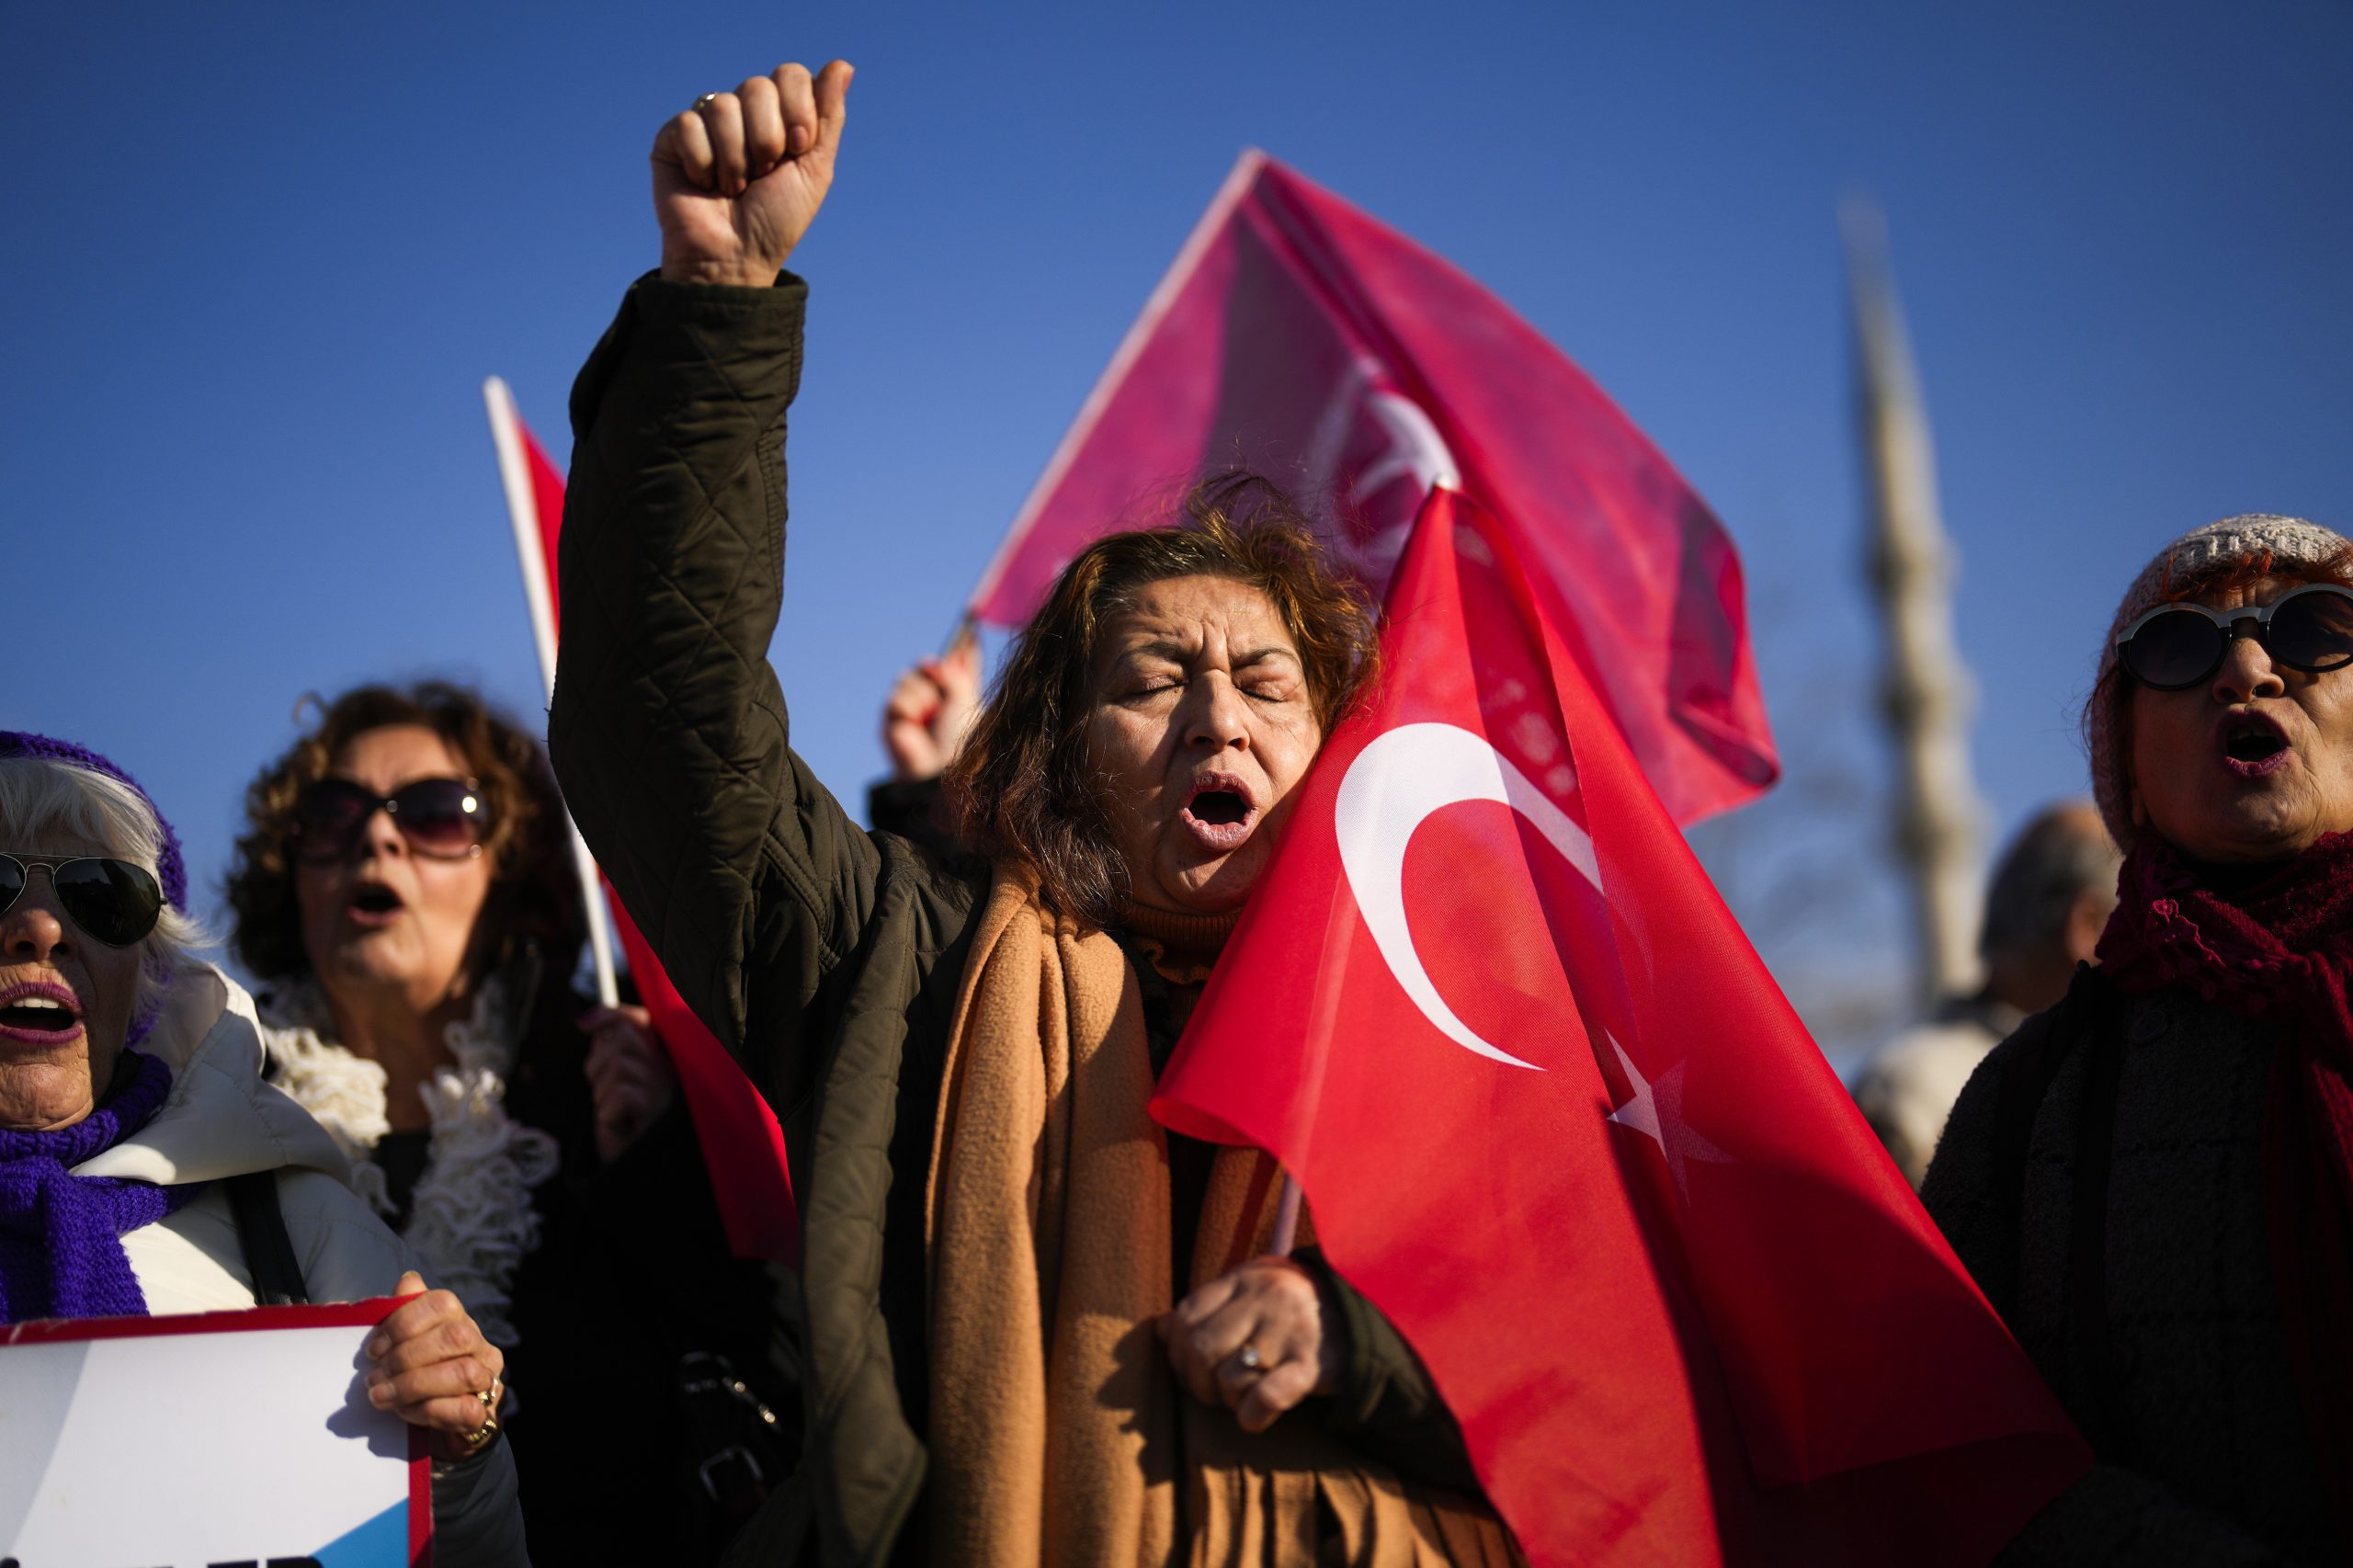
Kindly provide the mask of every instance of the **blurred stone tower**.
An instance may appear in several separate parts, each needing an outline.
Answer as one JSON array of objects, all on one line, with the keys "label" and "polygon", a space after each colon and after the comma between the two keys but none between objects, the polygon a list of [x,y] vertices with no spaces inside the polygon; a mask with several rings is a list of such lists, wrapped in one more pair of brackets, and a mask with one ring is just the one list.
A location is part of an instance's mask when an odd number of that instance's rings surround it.
[{"label": "blurred stone tower", "polygon": [[1882,710],[1896,764],[1893,843],[1913,898],[1917,945],[1916,979],[1922,1001],[1973,990],[1981,979],[1976,946],[1981,911],[1983,805],[1972,777],[1967,729],[1974,692],[1952,632],[1953,552],[1940,517],[1930,438],[1912,353],[1889,268],[1884,218],[1874,203],[1850,196],[1840,207],[1857,358],[1859,421],[1870,515],[1867,572],[1883,631]]}]

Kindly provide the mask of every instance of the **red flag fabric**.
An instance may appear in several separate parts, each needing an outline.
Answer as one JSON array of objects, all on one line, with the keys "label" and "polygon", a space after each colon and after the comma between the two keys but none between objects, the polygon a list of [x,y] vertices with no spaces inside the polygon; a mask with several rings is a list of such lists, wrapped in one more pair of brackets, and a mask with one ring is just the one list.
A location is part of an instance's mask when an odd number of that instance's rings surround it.
[{"label": "red flag fabric", "polygon": [[[770,1108],[743,1070],[683,1000],[608,882],[607,899],[631,977],[670,1057],[689,1110],[732,1251],[739,1257],[791,1261],[798,1253],[797,1211],[781,1131]],[[566,481],[518,416],[514,426],[527,461],[548,585],[551,617],[559,616],[558,547]]]},{"label": "red flag fabric", "polygon": [[556,593],[558,546],[563,518],[566,480],[517,415],[514,426],[526,460],[538,533],[546,564],[551,612],[560,630],[561,598]]},{"label": "red flag fabric", "polygon": [[1258,152],[1244,154],[1085,404],[973,595],[972,612],[1000,627],[1024,624],[1063,563],[1101,533],[1163,519],[1155,507],[1198,473],[1240,465],[1272,478],[1319,515],[1329,543],[1381,596],[1417,510],[1433,482],[1450,478],[1499,510],[1557,625],[1576,630],[1571,647],[1673,816],[1687,823],[1752,798],[1779,770],[1747,645],[1739,562],[1719,522],[1663,456],[1583,372],[1500,301],[1450,264]]},{"label": "red flag fabric", "polygon": [[1154,1113],[1177,1131],[1269,1150],[1302,1183],[1324,1254],[1408,1336],[1460,1419],[1483,1484],[1536,1562],[1556,1563],[1982,1562],[2088,1462],[2066,1418],[1890,1163],[1697,865],[1516,558],[1520,538],[1455,492],[1432,495],[1388,601],[1384,675],[1371,705],[1330,738],[1161,1085]]}]

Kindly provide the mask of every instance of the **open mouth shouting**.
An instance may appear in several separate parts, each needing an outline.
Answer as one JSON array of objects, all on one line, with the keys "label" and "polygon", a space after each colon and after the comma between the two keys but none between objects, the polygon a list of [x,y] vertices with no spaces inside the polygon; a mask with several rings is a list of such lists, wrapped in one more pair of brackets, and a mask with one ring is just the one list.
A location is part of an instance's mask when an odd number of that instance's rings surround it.
[{"label": "open mouth shouting", "polygon": [[80,1002],[73,991],[61,984],[28,981],[0,990],[0,1040],[45,1046],[63,1045],[79,1038],[84,1030]]},{"label": "open mouth shouting", "polygon": [[2229,716],[2222,723],[2219,737],[2224,767],[2244,778],[2257,778],[2268,775],[2285,765],[2292,754],[2286,737],[2279,723],[2258,711],[2249,710]]},{"label": "open mouth shouting", "polygon": [[405,909],[400,895],[388,885],[380,881],[363,881],[354,885],[343,906],[343,914],[349,923],[363,929],[376,929],[391,925]]},{"label": "open mouth shouting", "polygon": [[1192,781],[1179,818],[1198,845],[1215,853],[1231,853],[1248,840],[1262,813],[1246,782],[1230,774],[1213,773],[1197,776]]}]

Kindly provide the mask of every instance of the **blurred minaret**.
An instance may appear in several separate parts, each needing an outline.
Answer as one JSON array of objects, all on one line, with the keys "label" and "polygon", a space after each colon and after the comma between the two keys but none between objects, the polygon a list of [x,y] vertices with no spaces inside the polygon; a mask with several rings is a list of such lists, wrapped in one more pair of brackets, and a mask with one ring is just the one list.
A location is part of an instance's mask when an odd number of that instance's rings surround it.
[{"label": "blurred minaret", "polygon": [[1984,811],[1973,779],[1966,729],[1973,691],[1952,633],[1953,553],[1939,514],[1930,440],[1911,349],[1890,274],[1883,215],[1868,199],[1849,197],[1841,209],[1857,351],[1860,432],[1872,515],[1867,570],[1884,629],[1886,652],[1881,697],[1899,773],[1893,836],[1915,903],[1919,986],[1924,997],[1967,993],[1981,982],[1976,946],[1982,906],[1980,840]]}]

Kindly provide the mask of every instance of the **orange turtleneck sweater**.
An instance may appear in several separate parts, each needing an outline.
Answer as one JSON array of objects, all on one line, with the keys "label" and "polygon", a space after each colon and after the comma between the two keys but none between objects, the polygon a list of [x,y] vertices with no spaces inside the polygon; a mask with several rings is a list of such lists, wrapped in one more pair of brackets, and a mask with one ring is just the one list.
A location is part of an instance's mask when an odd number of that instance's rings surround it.
[{"label": "orange turtleneck sweater", "polygon": [[1192,915],[1166,911],[1131,903],[1125,911],[1125,929],[1144,951],[1154,968],[1173,983],[1199,986],[1240,917],[1240,910],[1216,915]]}]

